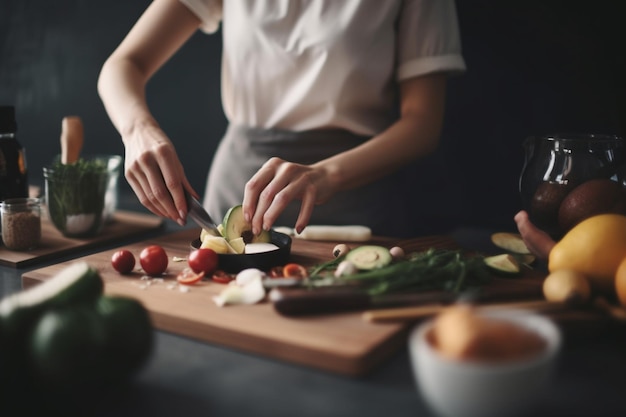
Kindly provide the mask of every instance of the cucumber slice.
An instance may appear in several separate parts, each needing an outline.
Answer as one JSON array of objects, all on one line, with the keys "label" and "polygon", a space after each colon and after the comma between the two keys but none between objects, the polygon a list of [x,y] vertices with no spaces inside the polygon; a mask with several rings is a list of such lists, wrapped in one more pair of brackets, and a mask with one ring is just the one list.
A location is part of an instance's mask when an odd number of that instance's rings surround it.
[{"label": "cucumber slice", "polygon": [[361,270],[369,270],[381,268],[391,263],[392,257],[388,249],[384,247],[375,245],[364,245],[351,250],[346,256],[346,260],[349,261]]},{"label": "cucumber slice", "polygon": [[490,256],[484,259],[485,264],[495,272],[500,274],[509,275],[516,275],[520,273],[520,264],[516,257],[510,254],[502,254],[498,255]]},{"label": "cucumber slice", "polygon": [[270,242],[270,233],[267,231],[263,231],[258,235],[253,235],[251,224],[244,219],[243,210],[240,204],[229,209],[224,217],[223,224],[223,234],[225,239],[229,242],[242,237],[245,243],[266,243]]},{"label": "cucumber slice", "polygon": [[531,253],[522,238],[519,234],[504,232],[499,232],[491,234],[491,239],[492,243],[498,247],[507,251],[519,254],[529,254]]}]

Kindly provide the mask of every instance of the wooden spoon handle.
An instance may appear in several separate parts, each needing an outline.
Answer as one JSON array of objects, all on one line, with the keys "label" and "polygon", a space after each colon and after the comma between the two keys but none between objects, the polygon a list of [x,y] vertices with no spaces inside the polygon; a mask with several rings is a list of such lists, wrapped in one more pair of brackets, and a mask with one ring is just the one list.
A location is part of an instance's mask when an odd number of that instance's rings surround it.
[{"label": "wooden spoon handle", "polygon": [[[433,304],[424,306],[399,308],[395,308],[365,311],[362,316],[365,321],[374,322],[392,322],[417,320],[429,317],[439,313],[450,306],[439,304]],[[550,302],[543,300],[535,300],[533,301],[526,301],[503,303],[485,304],[477,306],[477,310],[486,311],[510,309],[519,309],[543,312],[547,312],[560,311],[568,307],[561,303]]]},{"label": "wooden spoon handle", "polygon": [[83,145],[84,137],[84,131],[81,118],[77,116],[68,116],[63,118],[62,124],[61,141],[61,164],[70,164],[74,163],[78,160]]}]

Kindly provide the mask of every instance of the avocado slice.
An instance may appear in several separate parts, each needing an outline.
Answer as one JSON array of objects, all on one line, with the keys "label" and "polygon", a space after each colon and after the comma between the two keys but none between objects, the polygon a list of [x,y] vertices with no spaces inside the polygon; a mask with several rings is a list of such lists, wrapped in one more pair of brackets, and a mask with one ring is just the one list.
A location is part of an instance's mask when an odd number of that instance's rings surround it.
[{"label": "avocado slice", "polygon": [[521,273],[520,263],[516,257],[510,254],[498,254],[500,255],[495,255],[484,258],[484,261],[487,266],[495,272],[502,275],[517,275]]},{"label": "avocado slice", "polygon": [[346,260],[352,262],[359,270],[369,270],[381,268],[388,265],[393,260],[388,248],[376,245],[364,245],[351,250],[346,256]]},{"label": "avocado slice", "polygon": [[224,238],[229,242],[242,237],[245,244],[252,243],[266,243],[271,241],[269,231],[263,231],[258,235],[255,236],[252,232],[252,225],[244,219],[242,205],[237,205],[230,208],[224,217],[223,224],[223,230]]}]

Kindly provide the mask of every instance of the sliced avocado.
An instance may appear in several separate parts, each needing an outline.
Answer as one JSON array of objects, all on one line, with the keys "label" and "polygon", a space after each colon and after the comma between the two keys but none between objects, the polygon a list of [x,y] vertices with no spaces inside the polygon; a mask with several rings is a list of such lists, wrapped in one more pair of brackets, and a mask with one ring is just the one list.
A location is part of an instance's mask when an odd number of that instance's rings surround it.
[{"label": "sliced avocado", "polygon": [[514,256],[510,254],[502,254],[486,257],[484,260],[487,266],[491,268],[494,272],[505,275],[517,275],[521,272],[519,260]]},{"label": "sliced avocado", "polygon": [[499,232],[491,234],[491,239],[492,243],[498,247],[507,251],[512,252],[518,254],[530,254],[530,251],[523,240],[520,234],[505,232]]},{"label": "sliced avocado", "polygon": [[239,237],[229,242],[230,246],[234,249],[235,253],[239,254],[243,254],[245,251],[245,245],[243,237]]},{"label": "sliced avocado", "polygon": [[[212,236],[216,236],[215,232],[203,228],[201,231],[200,236],[200,241],[204,241],[204,239],[207,235]],[[219,233],[218,237],[223,237],[223,224],[219,223],[221,224],[217,225],[217,230]]]},{"label": "sliced avocado", "polygon": [[381,268],[387,265],[392,261],[392,257],[388,249],[384,247],[375,245],[365,245],[352,249],[346,256],[346,260],[352,262],[359,270],[369,270]]},{"label": "sliced avocado", "polygon": [[241,237],[246,244],[251,243],[265,243],[270,242],[270,233],[267,231],[262,231],[259,235],[255,236],[252,232],[252,225],[244,219],[243,210],[241,204],[230,208],[224,217],[223,224],[223,232],[225,239],[229,242]]}]

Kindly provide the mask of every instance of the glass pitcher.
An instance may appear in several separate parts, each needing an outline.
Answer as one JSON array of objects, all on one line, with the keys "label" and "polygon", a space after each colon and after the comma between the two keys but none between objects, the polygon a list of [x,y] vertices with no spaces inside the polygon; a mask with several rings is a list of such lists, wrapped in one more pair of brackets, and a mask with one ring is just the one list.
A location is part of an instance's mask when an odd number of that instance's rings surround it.
[{"label": "glass pitcher", "polygon": [[568,230],[563,221],[559,222],[559,212],[563,201],[568,194],[578,186],[591,179],[608,179],[625,187],[625,173],[626,145],[622,137],[611,135],[588,134],[558,134],[525,138],[523,145],[525,152],[525,160],[519,180],[519,188],[523,207],[529,214],[531,221],[554,238],[559,239]]}]

